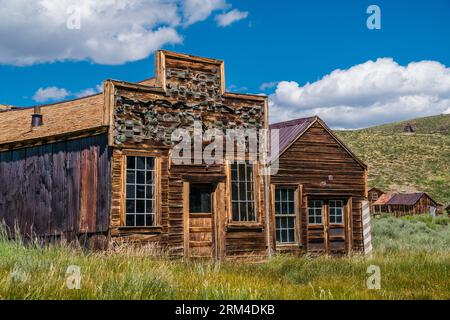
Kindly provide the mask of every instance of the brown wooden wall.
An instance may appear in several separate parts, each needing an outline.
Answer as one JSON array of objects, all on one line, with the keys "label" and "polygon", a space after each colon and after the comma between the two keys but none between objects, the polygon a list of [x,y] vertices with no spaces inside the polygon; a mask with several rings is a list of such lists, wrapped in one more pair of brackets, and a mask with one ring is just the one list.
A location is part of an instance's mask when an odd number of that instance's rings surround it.
[{"label": "brown wooden wall", "polygon": [[[141,242],[159,242],[174,256],[184,256],[186,239],[185,214],[185,183],[193,181],[208,181],[217,185],[215,196],[218,202],[216,215],[217,223],[217,248],[219,258],[261,257],[266,255],[266,244],[265,211],[266,206],[263,177],[258,174],[255,178],[257,185],[255,199],[258,203],[257,210],[258,222],[250,225],[246,223],[232,224],[230,220],[228,203],[230,195],[226,181],[228,173],[226,164],[212,165],[173,165],[172,160],[170,137],[173,130],[177,128],[192,129],[194,120],[200,121],[205,128],[231,129],[236,128],[251,128],[260,129],[266,127],[266,99],[259,96],[248,96],[223,93],[222,66],[208,63],[194,63],[166,57],[165,71],[160,77],[165,77],[166,93],[154,89],[116,84],[113,94],[112,144],[114,148],[112,162],[112,186],[111,235],[121,240]],[[123,215],[124,193],[124,158],[126,154],[149,156],[156,156],[159,160],[159,222],[155,227],[137,228],[124,227]]]},{"label": "brown wooden wall", "polygon": [[352,199],[346,208],[351,211],[351,217],[350,226],[352,235],[351,246],[354,250],[363,250],[362,236],[361,201],[365,199],[366,185],[366,176],[365,169],[345,150],[337,142],[317,121],[313,126],[309,129],[280,157],[278,173],[271,177],[271,184],[302,184],[302,201],[300,213],[301,241],[302,251],[308,250],[307,198],[337,198]]},{"label": "brown wooden wall", "polygon": [[28,234],[33,233],[39,236],[59,235],[63,233],[99,233],[108,232],[110,200],[109,194],[110,186],[110,161],[107,144],[107,134],[97,136],[4,152],[0,152],[0,220],[4,220],[9,229],[14,229],[15,222],[22,233]]}]

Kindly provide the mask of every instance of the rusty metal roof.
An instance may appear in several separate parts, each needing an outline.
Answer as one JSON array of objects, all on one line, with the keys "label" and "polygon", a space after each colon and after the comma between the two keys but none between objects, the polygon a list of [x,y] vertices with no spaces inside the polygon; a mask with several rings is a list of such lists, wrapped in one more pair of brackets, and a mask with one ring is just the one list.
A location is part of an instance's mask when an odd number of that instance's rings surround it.
[{"label": "rusty metal roof", "polygon": [[380,196],[377,201],[374,202],[373,205],[386,205],[388,201],[392,198],[393,194],[388,193],[388,194],[385,193]]},{"label": "rusty metal roof", "polygon": [[430,197],[426,194],[427,193],[421,192],[417,193],[402,193],[396,194],[389,200],[387,204],[390,205],[414,205],[424,196]]},{"label": "rusty metal roof", "polygon": [[274,129],[279,129],[279,149],[277,154],[279,155],[283,153],[298,136],[305,132],[308,127],[318,118],[316,117],[307,117],[309,118],[304,118],[287,121],[274,124],[270,125],[269,127],[271,134],[271,151],[276,142],[276,136],[272,134]]}]

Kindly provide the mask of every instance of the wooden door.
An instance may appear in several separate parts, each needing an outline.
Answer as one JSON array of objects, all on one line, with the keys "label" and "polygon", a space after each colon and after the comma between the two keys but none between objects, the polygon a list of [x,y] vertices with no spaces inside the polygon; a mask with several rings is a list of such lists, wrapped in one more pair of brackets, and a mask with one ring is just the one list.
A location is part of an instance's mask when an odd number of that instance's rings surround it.
[{"label": "wooden door", "polygon": [[185,256],[188,258],[214,258],[216,254],[215,227],[214,201],[215,195],[215,186],[211,184],[196,184],[186,183],[184,196],[187,201],[185,201]]},{"label": "wooden door", "polygon": [[310,199],[307,201],[308,205],[307,212],[308,229],[307,250],[311,252],[330,254],[344,254],[347,252],[346,237],[347,230],[346,225],[347,221],[348,209],[347,201],[342,199],[336,198],[338,199]]}]

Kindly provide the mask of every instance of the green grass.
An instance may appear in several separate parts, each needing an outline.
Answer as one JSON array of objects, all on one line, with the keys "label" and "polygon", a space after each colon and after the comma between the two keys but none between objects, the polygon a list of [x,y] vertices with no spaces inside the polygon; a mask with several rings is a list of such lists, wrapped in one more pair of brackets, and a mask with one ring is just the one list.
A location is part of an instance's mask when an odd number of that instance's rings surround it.
[{"label": "green grass", "polygon": [[[107,252],[87,253],[67,245],[42,246],[35,244],[26,246],[19,241],[12,242],[0,237],[0,299],[450,299],[450,229],[447,218],[441,218],[438,225],[429,218],[420,217],[408,218],[381,217],[373,222],[375,252],[371,259],[359,255],[343,258],[278,256],[269,261],[258,263],[248,263],[184,262],[180,260],[171,260],[161,255],[157,256],[152,247],[136,248],[121,246]],[[66,286],[66,270],[69,265],[81,266],[81,290],[69,290]],[[367,269],[371,264],[381,267],[381,290],[367,290]]]},{"label": "green grass", "polygon": [[424,191],[437,201],[443,204],[450,204],[450,115],[440,116],[418,119],[413,121],[417,127],[417,134],[402,134],[404,123],[396,124],[391,124],[355,131],[342,131],[337,133],[359,157],[369,166],[369,186],[380,188],[385,191],[404,192]]}]

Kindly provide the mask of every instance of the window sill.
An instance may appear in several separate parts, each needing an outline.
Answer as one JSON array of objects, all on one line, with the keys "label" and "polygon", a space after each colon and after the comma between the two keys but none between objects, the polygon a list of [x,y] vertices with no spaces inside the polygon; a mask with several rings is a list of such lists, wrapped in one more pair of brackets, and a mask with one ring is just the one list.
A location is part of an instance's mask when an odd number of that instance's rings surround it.
[{"label": "window sill", "polygon": [[263,224],[255,222],[251,223],[247,222],[235,222],[227,224],[225,229],[227,232],[240,231],[263,231],[264,227]]},{"label": "window sill", "polygon": [[118,231],[122,234],[161,234],[163,230],[163,226],[139,227],[132,227],[122,226],[118,228]]}]

